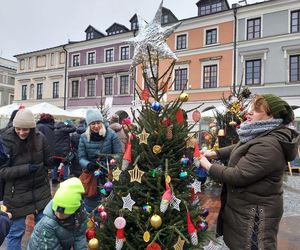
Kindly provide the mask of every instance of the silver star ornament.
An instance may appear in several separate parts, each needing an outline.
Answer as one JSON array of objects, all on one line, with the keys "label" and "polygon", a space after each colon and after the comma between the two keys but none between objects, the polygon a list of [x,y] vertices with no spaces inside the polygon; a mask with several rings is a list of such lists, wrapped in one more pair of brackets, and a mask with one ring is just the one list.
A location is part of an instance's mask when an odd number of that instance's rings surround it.
[{"label": "silver star ornament", "polygon": [[195,179],[193,183],[192,182],[191,186],[194,190],[195,195],[196,193],[201,192],[201,182]]},{"label": "silver star ornament", "polygon": [[173,51],[169,47],[166,42],[167,39],[181,23],[176,23],[172,25],[164,27],[161,26],[161,21],[163,0],[158,9],[154,18],[151,22],[147,23],[142,19],[138,16],[139,31],[137,36],[128,40],[129,43],[134,45],[134,54],[132,60],[131,69],[143,62],[150,62],[148,51],[149,48],[151,59],[154,60],[160,58],[165,59],[169,58],[177,60],[177,57]]},{"label": "silver star ornament", "polygon": [[128,195],[126,197],[122,197],[123,203],[123,209],[127,208],[128,210],[132,211],[132,207],[135,203],[134,199],[133,201],[129,192]]}]

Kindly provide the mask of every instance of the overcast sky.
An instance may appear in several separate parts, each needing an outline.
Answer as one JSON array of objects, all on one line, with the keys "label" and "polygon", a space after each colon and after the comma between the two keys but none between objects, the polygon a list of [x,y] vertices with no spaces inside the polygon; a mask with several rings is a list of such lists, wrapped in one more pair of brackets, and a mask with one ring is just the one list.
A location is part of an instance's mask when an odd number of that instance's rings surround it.
[{"label": "overcast sky", "polygon": [[[153,18],[161,0],[1,0],[0,15],[0,56],[11,60],[15,60],[14,55],[47,48],[57,46],[68,42],[68,38],[72,41],[85,40],[85,35],[84,31],[90,24],[100,31],[105,33],[106,29],[115,22],[122,24],[130,28],[129,20],[136,12],[147,21]],[[164,6],[172,11],[178,19],[182,19],[192,17],[197,15],[197,8],[196,4],[199,0],[164,0]],[[248,4],[263,1],[261,0],[247,0]],[[240,0],[228,0],[229,4],[236,3]]]}]

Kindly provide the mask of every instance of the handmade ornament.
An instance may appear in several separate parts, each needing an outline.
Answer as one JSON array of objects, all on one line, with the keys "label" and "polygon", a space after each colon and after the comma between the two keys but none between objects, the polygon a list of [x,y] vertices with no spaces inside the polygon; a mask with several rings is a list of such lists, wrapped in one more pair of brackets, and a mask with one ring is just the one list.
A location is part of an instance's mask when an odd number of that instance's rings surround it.
[{"label": "handmade ornament", "polygon": [[155,111],[160,111],[161,107],[161,104],[158,102],[156,101],[152,103],[151,108]]},{"label": "handmade ornament", "polygon": [[161,250],[161,248],[159,244],[155,242],[152,243],[146,247],[146,250]]},{"label": "handmade ornament", "polygon": [[120,229],[117,229],[116,234],[116,243],[115,241],[116,250],[121,250],[124,244],[124,243],[126,240],[124,232],[124,228]]},{"label": "handmade ornament", "polygon": [[129,139],[127,144],[125,152],[123,157],[122,166],[122,170],[126,170],[131,162],[132,161],[131,154],[131,143],[130,139]]},{"label": "handmade ornament", "polygon": [[150,219],[150,224],[151,224],[153,228],[157,229],[161,226],[162,222],[162,220],[160,216],[156,214],[154,214]]},{"label": "handmade ornament", "polygon": [[161,28],[162,6],[163,2],[161,2],[153,20],[147,23],[138,16],[139,31],[137,36],[132,38],[127,41],[134,45],[134,54],[132,60],[131,69],[132,69],[139,64],[145,61],[150,61],[148,49],[152,60],[156,60],[159,58],[165,59],[170,58],[177,59],[175,54],[169,47],[166,42],[167,39],[181,23],[176,23],[170,26],[162,27]]},{"label": "handmade ornament", "polygon": [[163,195],[162,198],[160,205],[160,211],[163,213],[165,213],[168,207],[172,197],[172,192],[169,184],[166,180],[165,183],[166,190]]},{"label": "handmade ornament", "polygon": [[119,181],[120,175],[122,171],[118,168],[116,169],[112,172],[113,178],[113,180]]},{"label": "handmade ornament", "polygon": [[200,160],[202,156],[201,155],[197,141],[195,144],[193,158],[194,164],[197,168],[200,167]]},{"label": "handmade ornament", "polygon": [[196,246],[197,244],[198,246],[198,240],[197,231],[192,222],[190,217],[190,213],[188,211],[187,213],[187,230],[190,236],[191,241],[192,245]]},{"label": "handmade ornament", "polygon": [[88,241],[88,245],[89,249],[94,250],[98,250],[99,246],[99,242],[97,238],[93,238]]},{"label": "handmade ornament", "polygon": [[96,233],[94,229],[93,228],[89,228],[86,230],[86,234],[85,232],[87,240],[91,240],[91,239],[96,237]]},{"label": "handmade ornament", "polygon": [[146,101],[148,101],[150,96],[150,92],[149,92],[148,88],[145,88],[140,94],[141,100]]},{"label": "handmade ornament", "polygon": [[193,121],[195,122],[199,122],[201,119],[201,115],[200,111],[196,110],[194,112],[193,110],[192,117]]},{"label": "handmade ornament", "polygon": [[180,211],[180,206],[181,200],[176,197],[174,196],[176,195],[172,195],[171,202],[170,200],[170,205],[172,208],[178,210],[176,211]]},{"label": "handmade ornament", "polygon": [[189,97],[188,98],[188,94],[186,93],[181,93],[179,97],[180,101],[183,102],[187,102]]},{"label": "handmade ornament", "polygon": [[149,231],[145,231],[143,235],[143,239],[145,242],[149,242],[151,237],[150,234],[150,232]]},{"label": "handmade ornament", "polygon": [[139,139],[139,141],[140,139],[139,144],[145,143],[143,144],[148,144],[147,141],[148,138],[150,134],[146,132],[145,128],[143,128],[142,133],[138,134],[137,136]]},{"label": "handmade ornament", "polygon": [[116,229],[120,229],[125,228],[126,224],[126,219],[125,221],[124,217],[120,216],[116,218],[114,222],[114,225]]},{"label": "handmade ornament", "polygon": [[162,147],[159,145],[154,145],[152,151],[153,149],[153,153],[155,154],[159,154],[161,151]]},{"label": "handmade ornament", "polygon": [[135,181],[141,183],[141,179],[145,172],[140,170],[138,167],[138,165],[137,165],[133,168],[135,169],[129,170],[128,171],[128,172],[130,176],[130,182],[134,182]]},{"label": "handmade ornament", "polygon": [[134,199],[133,201],[129,192],[128,195],[126,197],[122,197],[123,203],[123,209],[127,208],[128,210],[132,211],[132,207],[135,203]]},{"label": "handmade ornament", "polygon": [[182,109],[178,109],[175,114],[177,123],[180,124],[182,124],[184,121],[184,111]]},{"label": "handmade ornament", "polygon": [[196,179],[195,179],[193,183],[192,182],[191,186],[193,189],[195,194],[199,192],[201,192],[201,182]]},{"label": "handmade ornament", "polygon": [[181,236],[179,234],[178,239],[176,243],[173,247],[174,247],[174,250],[183,250],[183,245],[184,247],[185,240],[183,240],[179,237]]}]

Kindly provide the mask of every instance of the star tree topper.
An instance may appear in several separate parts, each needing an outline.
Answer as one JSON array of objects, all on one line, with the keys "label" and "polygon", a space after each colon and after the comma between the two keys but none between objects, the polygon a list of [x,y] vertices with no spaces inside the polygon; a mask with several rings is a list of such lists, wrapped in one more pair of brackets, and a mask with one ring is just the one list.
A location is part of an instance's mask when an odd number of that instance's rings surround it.
[{"label": "star tree topper", "polygon": [[170,49],[166,42],[166,40],[174,31],[181,23],[180,22],[166,27],[162,27],[161,24],[162,9],[163,1],[162,1],[158,9],[154,18],[151,22],[147,23],[142,19],[138,16],[139,31],[137,36],[128,40],[128,42],[134,45],[134,54],[132,60],[131,69],[138,65],[144,61],[149,61],[149,56],[147,47],[149,48],[152,60],[153,59],[163,58],[162,59],[172,58],[177,60],[175,53]]}]

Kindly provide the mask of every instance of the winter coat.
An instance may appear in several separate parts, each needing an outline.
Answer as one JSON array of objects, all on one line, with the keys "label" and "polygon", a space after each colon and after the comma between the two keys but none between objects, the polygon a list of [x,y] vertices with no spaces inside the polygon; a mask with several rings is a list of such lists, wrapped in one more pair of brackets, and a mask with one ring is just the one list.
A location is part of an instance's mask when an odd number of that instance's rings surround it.
[{"label": "winter coat", "polygon": [[55,146],[54,155],[57,156],[66,157],[69,152],[70,152],[70,133],[71,133],[75,132],[76,128],[75,126],[71,125],[66,125],[62,122],[59,122],[55,128],[54,132],[55,136]]},{"label": "winter coat", "polygon": [[87,132],[89,132],[89,130],[82,134],[80,138],[78,149],[79,162],[83,169],[86,169],[87,165],[91,162],[95,163],[99,158],[99,154],[118,154],[122,153],[121,144],[119,139],[116,134],[112,129],[108,128],[107,128],[106,132],[105,137],[102,137],[100,141],[94,141],[92,140],[88,141]]},{"label": "winter coat", "polygon": [[55,144],[54,124],[53,122],[43,121],[38,121],[37,124],[37,129],[44,134],[48,142],[50,149],[51,152],[54,152]]},{"label": "winter coat", "polygon": [[[13,126],[12,128],[8,129],[3,137],[3,141],[10,159],[5,164],[0,167],[0,176],[5,179],[4,197],[3,200],[4,204],[12,214],[14,219],[43,210],[51,198],[50,187],[48,176],[48,166],[50,166],[50,155],[48,143],[44,135],[36,129],[35,132],[35,138],[36,151],[32,154],[29,152],[19,155],[15,150],[21,142],[15,131]],[[29,172],[29,164],[39,165],[39,167],[35,173],[31,174]]]},{"label": "winter coat", "polygon": [[71,135],[71,144],[72,148],[76,150],[77,152],[78,148],[79,142],[81,134],[83,134],[86,130],[86,128],[82,125],[81,125],[76,128],[76,132]]},{"label": "winter coat", "polygon": [[210,168],[209,173],[212,177],[218,179],[226,184],[226,197],[221,196],[223,209],[220,213],[217,227],[219,232],[223,230],[224,240],[227,245],[231,250],[250,249],[252,245],[258,244],[258,249],[276,249],[277,245],[276,241],[277,237],[279,223],[283,213],[283,188],[282,188],[284,172],[286,168],[287,162],[295,158],[300,138],[299,134],[295,131],[282,126],[270,131],[262,133],[255,138],[245,143],[240,142],[236,145],[220,149],[217,152],[220,159],[229,159],[228,166],[225,167],[215,163]]},{"label": "winter coat", "polygon": [[122,148],[122,152],[124,152],[126,144],[128,140],[123,128],[122,125],[116,122],[117,123],[112,123],[109,125],[109,129],[110,127],[117,135],[121,143]]},{"label": "winter coat", "polygon": [[34,230],[29,241],[28,250],[42,250],[46,249],[57,250],[69,250],[69,249],[80,250],[87,249],[87,245],[86,240],[85,233],[87,226],[87,215],[85,211],[81,207],[80,215],[75,220],[75,222],[72,228],[70,224],[68,228],[66,228],[61,224],[58,221],[52,210],[52,200],[46,207],[43,213],[44,215],[34,228]]}]

